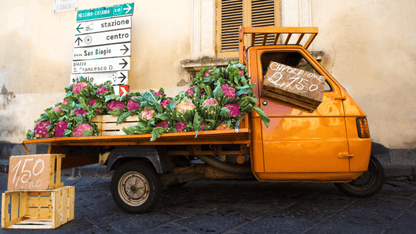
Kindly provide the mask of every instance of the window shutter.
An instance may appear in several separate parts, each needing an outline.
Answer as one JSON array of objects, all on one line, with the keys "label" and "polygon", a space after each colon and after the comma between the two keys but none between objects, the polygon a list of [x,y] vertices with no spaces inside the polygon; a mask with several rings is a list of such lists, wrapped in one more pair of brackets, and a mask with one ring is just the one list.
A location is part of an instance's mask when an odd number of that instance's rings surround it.
[{"label": "window shutter", "polygon": [[[256,27],[262,27],[275,26],[275,0],[252,0],[251,9],[251,26]],[[263,41],[263,36],[256,36],[255,41],[255,45],[261,45]],[[268,37],[266,43],[272,43],[275,39],[271,37]]]},{"label": "window shutter", "polygon": [[238,36],[239,26],[243,24],[243,0],[222,0],[221,3],[221,51],[238,51]]}]

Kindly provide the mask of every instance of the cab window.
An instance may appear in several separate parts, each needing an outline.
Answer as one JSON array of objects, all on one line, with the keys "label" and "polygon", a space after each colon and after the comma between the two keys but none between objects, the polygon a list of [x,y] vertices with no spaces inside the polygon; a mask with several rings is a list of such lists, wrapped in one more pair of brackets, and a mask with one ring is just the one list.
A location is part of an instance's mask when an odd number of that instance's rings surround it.
[{"label": "cab window", "polygon": [[[300,69],[309,72],[319,75],[321,75],[302,55],[301,53],[297,52],[284,52],[278,51],[280,52],[266,52],[261,55],[261,63],[263,75],[265,75],[270,62],[275,62]],[[332,91],[332,88],[328,81],[325,81],[324,90],[324,92],[327,92]]]}]

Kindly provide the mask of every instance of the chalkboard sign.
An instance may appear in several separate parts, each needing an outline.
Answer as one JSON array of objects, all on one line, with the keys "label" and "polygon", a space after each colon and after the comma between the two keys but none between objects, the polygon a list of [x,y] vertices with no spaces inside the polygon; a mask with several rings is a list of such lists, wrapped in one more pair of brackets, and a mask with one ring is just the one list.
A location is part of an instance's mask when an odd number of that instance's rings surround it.
[{"label": "chalkboard sign", "polygon": [[296,105],[309,110],[310,111],[314,111],[322,101],[325,81],[325,77],[317,74],[292,67],[272,61],[269,66],[263,81],[262,91],[261,95],[273,98]]}]

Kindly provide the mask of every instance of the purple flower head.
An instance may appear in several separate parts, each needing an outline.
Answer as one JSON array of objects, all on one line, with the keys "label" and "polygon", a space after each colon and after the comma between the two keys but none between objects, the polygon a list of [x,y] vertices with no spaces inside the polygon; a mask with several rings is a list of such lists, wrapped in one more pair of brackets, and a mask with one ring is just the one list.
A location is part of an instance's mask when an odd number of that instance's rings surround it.
[{"label": "purple flower head", "polygon": [[123,111],[124,105],[124,103],[119,101],[113,100],[107,104],[107,106],[110,112],[114,111],[115,107],[116,108],[120,109],[120,111]]},{"label": "purple flower head", "polygon": [[183,132],[183,131],[186,127],[187,126],[186,122],[177,122],[175,127],[178,133],[179,132]]},{"label": "purple flower head", "polygon": [[244,70],[240,68],[238,68],[240,72],[239,71],[239,76],[243,76],[244,74]]},{"label": "purple flower head", "polygon": [[163,96],[161,92],[154,92],[152,93],[156,96],[162,97]]},{"label": "purple flower head", "polygon": [[217,126],[216,130],[231,130],[232,128],[225,123],[223,122],[218,125],[220,126]]},{"label": "purple flower head", "polygon": [[85,82],[81,82],[74,84],[72,90],[75,94],[79,94],[80,91],[86,89],[87,85],[87,83]]},{"label": "purple flower head", "polygon": [[55,137],[62,137],[64,133],[68,126],[68,122],[67,122],[63,120],[58,122],[55,130]]},{"label": "purple flower head", "polygon": [[140,103],[138,102],[133,101],[135,100],[129,99],[127,105],[128,112],[129,111],[139,110],[140,108]]},{"label": "purple flower head", "polygon": [[143,111],[139,114],[141,115],[143,119],[149,120],[153,118],[154,116],[154,112],[156,112],[152,109],[150,109],[150,110],[145,107]]},{"label": "purple flower head", "polygon": [[191,96],[192,98],[195,93],[195,89],[194,91],[195,86],[192,86],[192,87],[186,90],[186,92],[189,96],[190,94],[190,98]]},{"label": "purple flower head", "polygon": [[101,85],[98,90],[97,93],[97,95],[102,94],[109,92],[104,85]]},{"label": "purple flower head", "polygon": [[94,98],[94,99],[89,100],[88,105],[90,107],[92,107],[97,101],[98,100]]},{"label": "purple flower head", "polygon": [[37,123],[34,130],[34,134],[36,139],[43,139],[49,137],[49,133],[46,128],[51,125],[50,121],[45,121]]},{"label": "purple flower head", "polygon": [[236,94],[235,89],[231,87],[227,84],[224,84],[222,87],[223,94],[227,96],[230,99],[235,98]]},{"label": "purple flower head", "polygon": [[240,113],[239,106],[236,104],[226,104],[224,107],[228,108],[230,111],[230,117],[235,117],[239,115],[240,115],[241,111]]},{"label": "purple flower head", "polygon": [[208,106],[213,105],[217,106],[218,105],[218,101],[216,99],[212,98],[205,100],[202,104],[202,106]]},{"label": "purple flower head", "polygon": [[204,127],[208,124],[206,122],[202,122],[201,125],[201,131],[204,131]]},{"label": "purple flower head", "polygon": [[88,111],[83,109],[79,110],[75,110],[74,113],[75,117],[79,115],[84,116],[87,112],[88,114]]},{"label": "purple flower head", "polygon": [[169,129],[167,128],[169,128],[168,124],[169,126],[169,122],[167,119],[166,121],[162,121],[157,124],[156,127],[161,127]]},{"label": "purple flower head", "polygon": [[162,108],[164,108],[170,104],[171,102],[171,100],[170,99],[166,99],[162,101],[161,104]]},{"label": "purple flower head", "polygon": [[75,127],[72,134],[74,135],[72,136],[79,137],[83,136],[84,132],[87,131],[93,130],[93,127],[90,125],[86,123],[82,123]]},{"label": "purple flower head", "polygon": [[59,114],[63,114],[63,111],[59,109],[61,106],[62,105],[60,105],[56,106],[53,110],[54,112],[58,112]]},{"label": "purple flower head", "polygon": [[213,69],[207,69],[209,70],[205,70],[207,71],[205,72],[203,77],[206,78],[209,74],[210,76],[210,74],[212,70]]},{"label": "purple flower head", "polygon": [[189,111],[195,108],[195,106],[192,101],[193,100],[185,100],[178,104],[175,108],[178,112],[182,113],[186,113],[184,112]]}]

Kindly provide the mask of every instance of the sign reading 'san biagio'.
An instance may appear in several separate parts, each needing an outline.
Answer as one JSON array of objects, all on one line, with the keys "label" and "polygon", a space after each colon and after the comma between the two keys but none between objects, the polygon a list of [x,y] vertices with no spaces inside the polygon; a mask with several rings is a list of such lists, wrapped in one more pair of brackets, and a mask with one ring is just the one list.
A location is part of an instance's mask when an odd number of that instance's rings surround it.
[{"label": "sign reading 'san biagio'", "polygon": [[79,10],[77,14],[77,22],[75,26],[74,47],[72,57],[72,72],[70,84],[75,83],[77,79],[81,76],[96,84],[100,84],[110,80],[115,85],[128,85],[128,72],[130,69],[131,45],[131,33],[132,21],[131,16],[133,13],[134,3],[126,3],[124,4],[83,10]]}]

